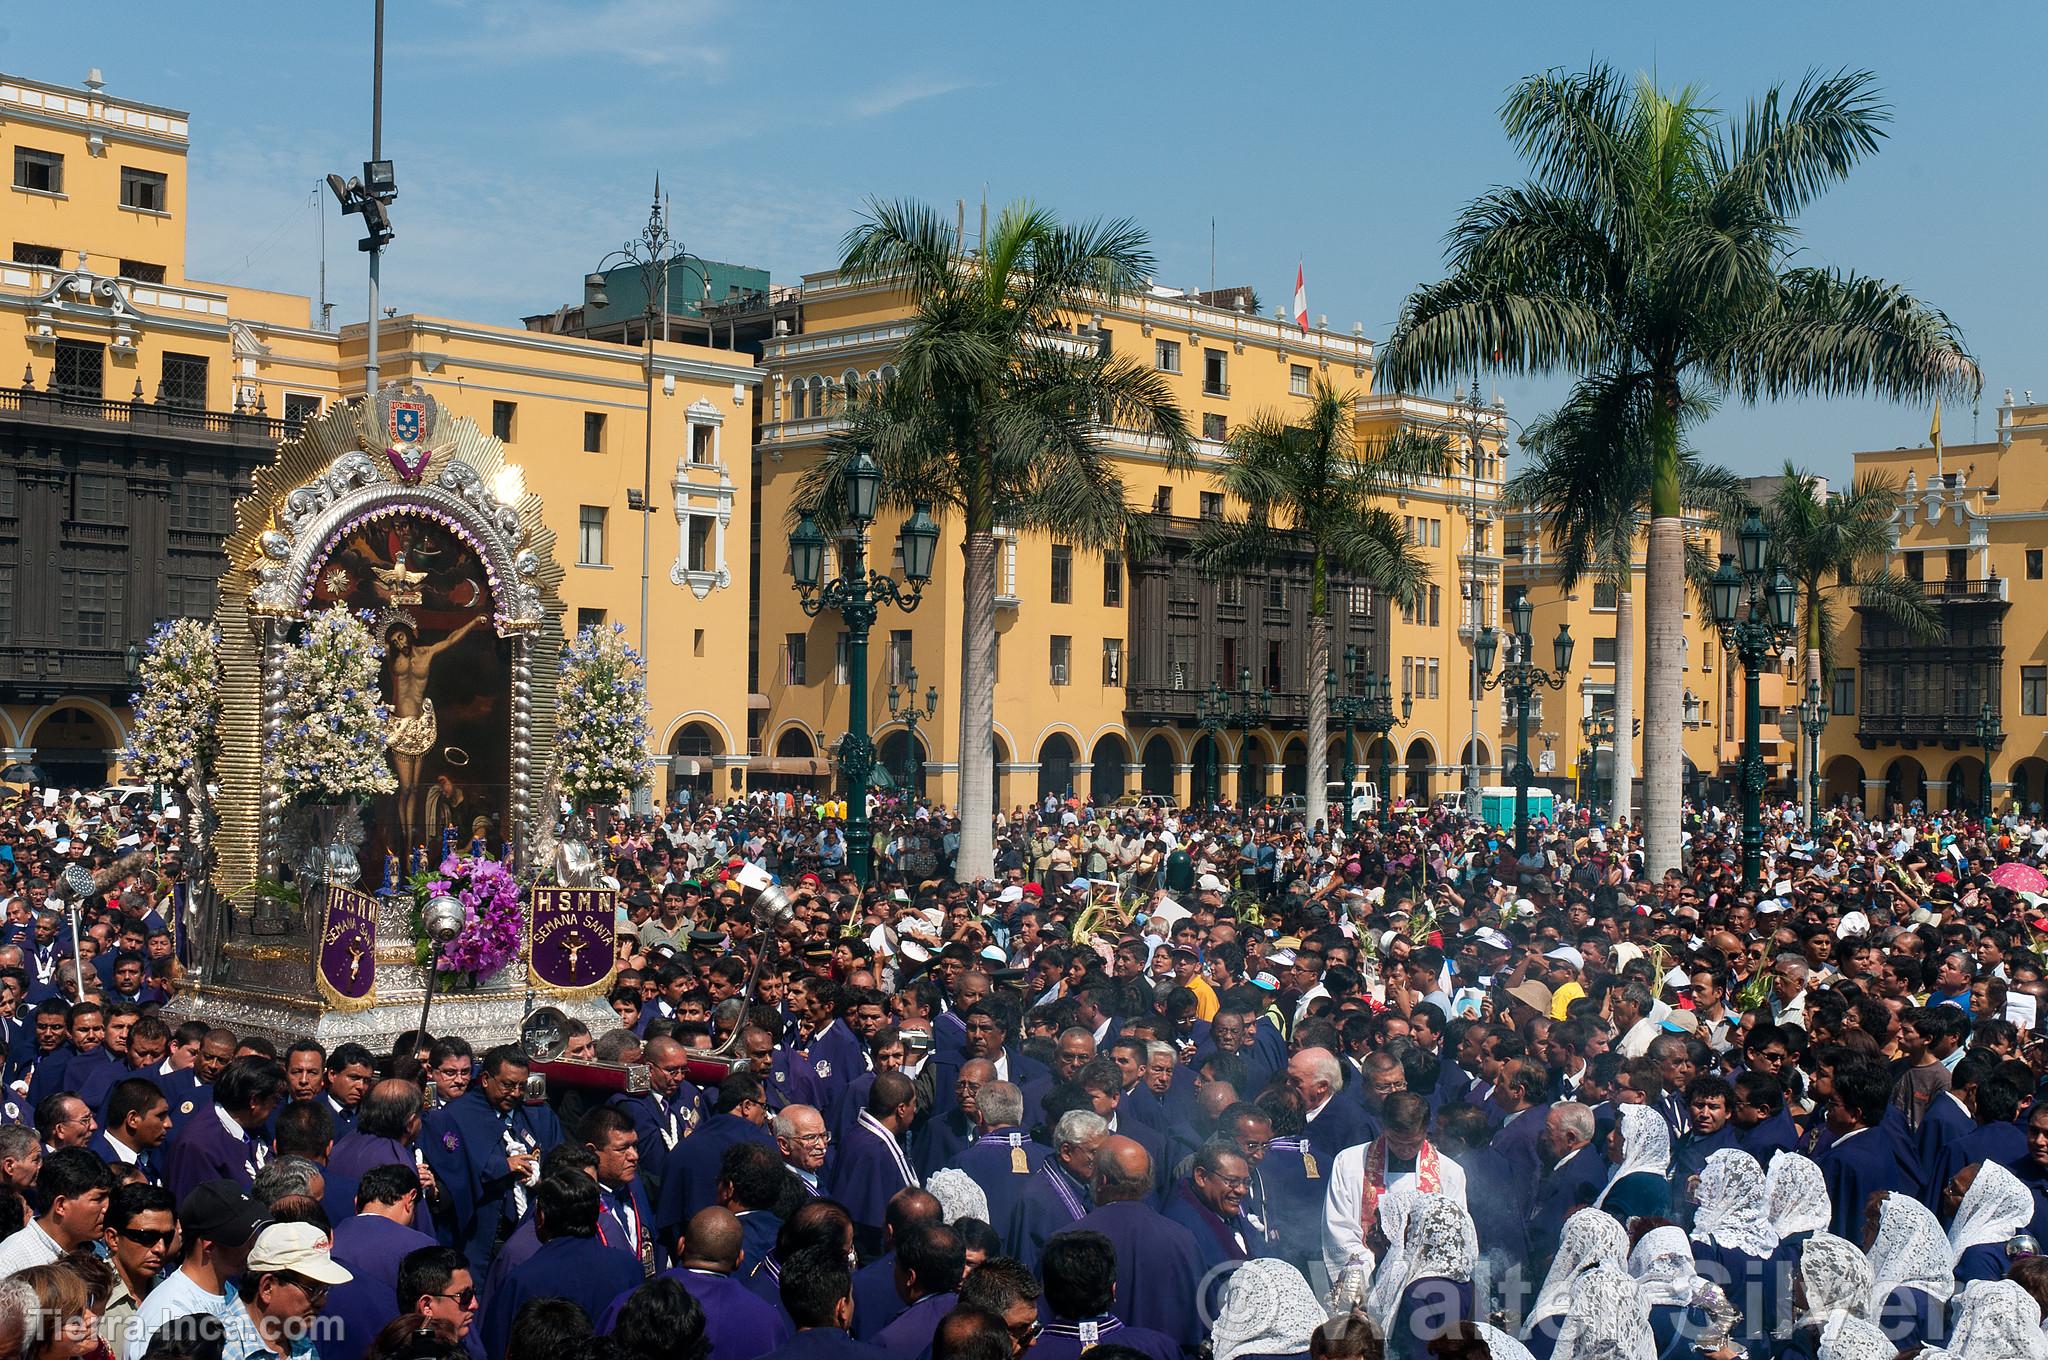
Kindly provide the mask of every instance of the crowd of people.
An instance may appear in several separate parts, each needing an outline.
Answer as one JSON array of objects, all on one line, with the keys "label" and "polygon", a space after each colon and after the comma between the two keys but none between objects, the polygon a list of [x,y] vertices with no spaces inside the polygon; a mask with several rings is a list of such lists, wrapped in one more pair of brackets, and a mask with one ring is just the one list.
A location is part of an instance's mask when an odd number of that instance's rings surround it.
[{"label": "crowd of people", "polygon": [[[2041,1087],[2048,829],[2036,813],[1772,816],[1755,885],[1743,885],[1739,833],[1719,808],[1688,811],[1681,867],[1649,874],[1633,833],[1565,803],[1526,848],[1454,804],[1404,806],[1333,829],[1286,810],[1093,805],[1057,797],[999,818],[995,875],[959,881],[957,822],[918,803],[878,807],[874,882],[853,879],[838,805],[780,795],[616,820],[605,868],[619,892],[622,962],[605,1011],[567,1021],[566,1060],[541,1084],[516,1035],[403,1034],[386,1050],[230,1032],[181,1004],[176,818],[76,794],[0,809],[0,1036],[6,1052],[0,1146],[0,1360],[869,1360],[1411,1359],[1659,1360],[1691,1354],[1764,1360],[2048,1360],[2048,1109]],[[73,863],[100,871],[76,934],[54,902]],[[778,879],[790,910],[764,918],[743,882],[762,870]]]}]

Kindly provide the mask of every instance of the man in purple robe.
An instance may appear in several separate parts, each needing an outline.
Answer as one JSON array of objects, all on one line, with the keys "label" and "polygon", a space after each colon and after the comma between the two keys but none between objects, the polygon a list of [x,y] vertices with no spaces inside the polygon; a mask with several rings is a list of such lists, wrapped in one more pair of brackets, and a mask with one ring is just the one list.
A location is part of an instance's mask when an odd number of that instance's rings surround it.
[{"label": "man in purple robe", "polygon": [[872,1343],[892,1355],[917,1355],[929,1349],[940,1319],[954,1306],[965,1265],[964,1243],[956,1231],[943,1223],[917,1223],[896,1236],[893,1244],[895,1289],[905,1306],[901,1313],[874,1336]]},{"label": "man in purple robe", "polygon": [[1052,1125],[1053,1155],[1045,1158],[1018,1197],[1010,1221],[1004,1228],[1007,1253],[1033,1270],[1047,1241],[1058,1232],[1079,1222],[1094,1206],[1092,1184],[1097,1154],[1108,1135],[1107,1122],[1090,1109],[1071,1109]]},{"label": "man in purple robe", "polygon": [[358,1360],[383,1325],[399,1313],[396,1292],[400,1263],[408,1253],[437,1245],[432,1238],[417,1230],[412,1220],[422,1195],[419,1178],[408,1164],[372,1167],[358,1180],[357,1213],[335,1225],[331,1253],[355,1278],[330,1290],[324,1313],[341,1324],[334,1335],[322,1335],[319,1352],[323,1360]]},{"label": "man in purple robe", "polygon": [[866,1108],[839,1151],[836,1164],[829,1169],[828,1184],[831,1196],[844,1206],[855,1225],[855,1243],[865,1256],[876,1254],[882,1242],[887,1202],[901,1189],[919,1184],[903,1142],[917,1114],[916,1084],[900,1072],[877,1074]]},{"label": "man in purple robe", "polygon": [[[715,1207],[700,1211],[686,1224],[677,1265],[655,1278],[674,1280],[700,1304],[705,1316],[705,1338],[710,1347],[708,1360],[755,1360],[789,1341],[790,1331],[778,1311],[755,1295],[735,1276],[742,1264],[742,1226],[730,1211]],[[610,1334],[633,1289],[616,1298],[597,1324],[599,1334]]]},{"label": "man in purple robe", "polygon": [[273,1060],[253,1056],[230,1061],[217,1080],[213,1105],[180,1127],[170,1142],[164,1164],[165,1186],[180,1199],[195,1186],[211,1179],[231,1179],[246,1192],[269,1154],[259,1135],[284,1093],[284,1070]]},{"label": "man in purple robe", "polygon": [[1023,1193],[1046,1154],[1045,1148],[1031,1140],[1023,1127],[1024,1102],[1021,1091],[1011,1082],[991,1082],[976,1093],[976,1137],[973,1143],[953,1156],[945,1165],[967,1172],[984,1191],[989,1209],[987,1221],[1000,1232],[1009,1224]]},{"label": "man in purple robe", "polygon": [[1250,1186],[1250,1165],[1234,1143],[1215,1138],[1197,1151],[1190,1174],[1178,1182],[1169,1196],[1164,1217],[1188,1229],[1200,1253],[1200,1277],[1209,1282],[1205,1304],[1211,1317],[1220,1309],[1222,1286],[1234,1265],[1265,1253],[1263,1241],[1243,1215],[1243,1200]]},{"label": "man in purple robe", "polygon": [[1076,1229],[1101,1233],[1114,1246],[1117,1258],[1114,1315],[1127,1325],[1162,1332],[1191,1350],[1201,1339],[1202,1325],[1196,1299],[1203,1273],[1203,1254],[1186,1227],[1166,1218],[1146,1202],[1153,1192],[1153,1168],[1144,1147],[1129,1138],[1114,1134],[1104,1140],[1096,1156],[1093,1189],[1096,1207],[1078,1222]]},{"label": "man in purple robe", "polygon": [[[331,1220],[337,1222],[353,1209],[358,1182],[373,1168],[396,1165],[419,1169],[424,1163],[414,1145],[421,1125],[422,1099],[418,1084],[395,1078],[376,1083],[358,1104],[355,1129],[336,1140],[325,1165],[326,1192],[323,1199]],[[431,1237],[436,1232],[430,1202],[436,1193],[428,1172],[413,1225]]]}]

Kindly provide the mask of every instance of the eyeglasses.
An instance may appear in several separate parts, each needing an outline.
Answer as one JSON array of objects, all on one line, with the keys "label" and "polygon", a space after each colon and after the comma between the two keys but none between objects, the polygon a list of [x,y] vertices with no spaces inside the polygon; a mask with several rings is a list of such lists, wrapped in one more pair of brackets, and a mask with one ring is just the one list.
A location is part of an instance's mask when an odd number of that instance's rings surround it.
[{"label": "eyeglasses", "polygon": [[1043,1324],[1034,1319],[1022,1325],[1010,1324],[1007,1329],[1021,1349],[1036,1341],[1043,1333]]},{"label": "eyeglasses", "polygon": [[446,1293],[432,1293],[427,1296],[457,1302],[461,1308],[468,1309],[474,1307],[478,1298],[477,1291],[473,1286],[452,1294]]},{"label": "eyeglasses", "polygon": [[145,1247],[167,1246],[176,1236],[175,1230],[133,1230],[126,1228],[117,1228],[116,1231],[120,1236]]},{"label": "eyeglasses", "polygon": [[329,1291],[328,1286],[296,1275],[285,1274],[279,1276],[280,1281],[291,1285],[299,1290],[306,1298],[311,1306],[318,1308],[324,1304]]},{"label": "eyeglasses", "polygon": [[799,1145],[808,1146],[830,1145],[832,1138],[828,1131],[812,1133],[791,1135],[791,1141]]}]

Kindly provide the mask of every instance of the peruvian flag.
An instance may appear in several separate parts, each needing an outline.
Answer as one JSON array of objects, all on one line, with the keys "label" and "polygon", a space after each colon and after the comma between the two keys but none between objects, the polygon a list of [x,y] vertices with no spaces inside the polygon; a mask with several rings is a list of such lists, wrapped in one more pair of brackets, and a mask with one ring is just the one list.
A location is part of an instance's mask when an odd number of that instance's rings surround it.
[{"label": "peruvian flag", "polygon": [[1294,317],[1301,332],[1306,335],[1308,329],[1308,317],[1305,294],[1305,273],[1302,262],[1298,262],[1296,283],[1293,298]]}]

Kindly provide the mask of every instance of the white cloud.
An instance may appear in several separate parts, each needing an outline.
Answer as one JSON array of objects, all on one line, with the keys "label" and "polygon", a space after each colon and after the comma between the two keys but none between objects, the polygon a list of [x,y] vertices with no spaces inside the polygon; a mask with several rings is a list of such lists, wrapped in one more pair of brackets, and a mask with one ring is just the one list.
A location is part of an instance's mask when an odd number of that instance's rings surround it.
[{"label": "white cloud", "polygon": [[605,65],[617,64],[636,69],[711,75],[725,68],[732,53],[707,35],[712,23],[725,12],[720,0],[465,0],[443,0],[449,21],[437,26],[444,32],[414,46],[415,53],[487,63],[546,66],[562,75],[561,93],[600,87],[606,82]]},{"label": "white cloud", "polygon": [[848,103],[849,110],[855,117],[864,118],[880,117],[897,111],[909,105],[975,87],[973,82],[938,77],[906,76],[856,96]]}]

